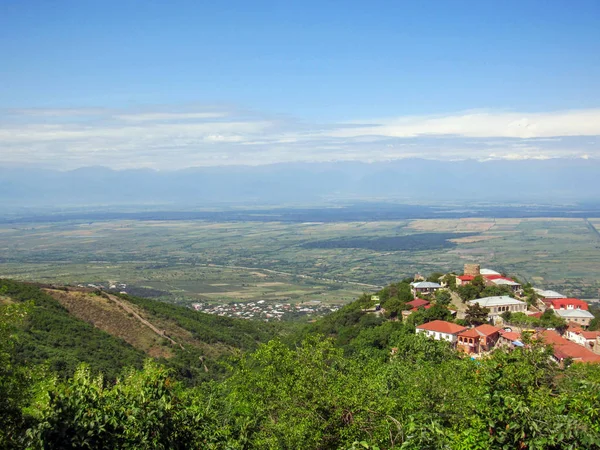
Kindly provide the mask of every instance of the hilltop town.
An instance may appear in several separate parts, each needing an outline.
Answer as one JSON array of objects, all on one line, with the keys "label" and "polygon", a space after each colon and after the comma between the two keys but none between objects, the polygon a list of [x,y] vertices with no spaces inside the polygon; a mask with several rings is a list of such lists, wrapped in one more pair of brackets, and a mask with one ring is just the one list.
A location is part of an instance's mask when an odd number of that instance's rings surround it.
[{"label": "hilltop town", "polygon": [[[367,313],[384,315],[393,320],[407,321],[415,325],[416,333],[421,333],[433,339],[448,341],[458,350],[477,358],[500,346],[512,348],[525,346],[533,340],[541,340],[552,345],[555,360],[560,363],[575,361],[600,363],[600,331],[592,331],[589,327],[596,329],[594,315],[590,312],[588,303],[578,298],[570,298],[558,292],[536,288],[528,284],[524,285],[515,279],[490,269],[482,269],[478,264],[465,264],[463,274],[435,274],[427,279],[417,274],[413,280],[388,287],[379,293],[371,296],[372,306],[362,309]],[[411,287],[409,300],[406,285]]]}]

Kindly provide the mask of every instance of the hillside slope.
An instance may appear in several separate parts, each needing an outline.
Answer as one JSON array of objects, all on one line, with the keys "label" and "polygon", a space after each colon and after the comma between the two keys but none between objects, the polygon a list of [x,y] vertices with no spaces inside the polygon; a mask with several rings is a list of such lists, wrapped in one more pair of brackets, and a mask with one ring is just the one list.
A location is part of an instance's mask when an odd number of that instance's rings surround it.
[{"label": "hillside slope", "polygon": [[20,331],[17,363],[24,364],[46,362],[62,376],[70,376],[81,361],[89,364],[93,371],[100,371],[112,379],[126,366],[141,367],[144,359],[152,357],[175,369],[182,379],[195,383],[202,379],[218,377],[224,370],[218,361],[242,350],[252,350],[283,331],[282,325],[260,322],[253,322],[203,314],[187,308],[135,297],[117,296],[91,290],[65,287],[43,286],[0,279],[0,295],[3,303],[14,302],[29,302],[31,306],[27,321]]}]

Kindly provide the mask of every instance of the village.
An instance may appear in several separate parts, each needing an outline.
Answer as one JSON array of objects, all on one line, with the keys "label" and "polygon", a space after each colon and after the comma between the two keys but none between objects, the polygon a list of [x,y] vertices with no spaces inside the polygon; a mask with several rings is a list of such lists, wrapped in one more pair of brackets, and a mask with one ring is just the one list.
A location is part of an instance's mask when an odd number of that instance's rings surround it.
[{"label": "village", "polygon": [[205,303],[195,303],[191,306],[197,311],[222,316],[269,321],[278,320],[290,320],[305,316],[314,318],[339,310],[338,306],[324,304],[319,301],[311,301],[303,303],[292,304],[288,303],[276,303],[261,300],[254,302],[244,302],[223,304]]},{"label": "village", "polygon": [[[588,303],[580,299],[567,297],[558,292],[533,288],[533,296],[526,296],[522,284],[491,269],[482,269],[476,264],[466,264],[462,275],[446,275],[435,282],[427,281],[417,274],[410,287],[415,300],[405,303],[409,307],[401,312],[401,320],[406,320],[417,311],[430,309],[436,302],[436,298],[441,295],[437,292],[451,291],[451,284],[454,289],[451,293],[453,304],[447,307],[454,320],[433,320],[416,326],[416,333],[421,333],[433,339],[449,341],[456,349],[477,359],[498,347],[512,348],[525,346],[533,340],[540,340],[552,346],[554,359],[559,363],[570,361],[600,363],[600,331],[587,331],[594,317],[589,311]],[[462,302],[455,291],[479,282],[488,287],[500,287],[505,294],[476,298]],[[484,312],[478,321],[466,320],[473,311]],[[376,305],[377,313],[385,313],[384,309]],[[373,296],[372,301],[379,301],[378,296]]]}]

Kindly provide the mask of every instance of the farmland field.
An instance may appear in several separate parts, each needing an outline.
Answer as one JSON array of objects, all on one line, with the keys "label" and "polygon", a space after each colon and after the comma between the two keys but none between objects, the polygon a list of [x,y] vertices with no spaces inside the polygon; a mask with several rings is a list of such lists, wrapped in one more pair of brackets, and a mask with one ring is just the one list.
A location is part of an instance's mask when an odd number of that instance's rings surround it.
[{"label": "farmland field", "polygon": [[225,302],[263,299],[295,302],[318,300],[330,303],[346,303],[360,293],[416,273],[460,271],[464,263],[473,262],[514,275],[539,287],[557,289],[567,294],[585,297],[598,297],[600,265],[600,219],[562,218],[430,219],[397,221],[304,223],[262,222],[216,222],[195,220],[165,221],[120,220],[92,222],[18,223],[0,225],[0,276],[33,281],[79,284],[127,284],[129,289],[145,289],[154,296],[183,303],[198,301]]}]

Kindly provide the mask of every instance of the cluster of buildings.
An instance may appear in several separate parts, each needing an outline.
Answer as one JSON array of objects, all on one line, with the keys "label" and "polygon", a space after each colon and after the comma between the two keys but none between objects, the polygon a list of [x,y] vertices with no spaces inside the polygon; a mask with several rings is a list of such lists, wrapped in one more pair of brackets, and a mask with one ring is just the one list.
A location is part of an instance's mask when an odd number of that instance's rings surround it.
[{"label": "cluster of buildings", "polygon": [[[600,332],[586,330],[594,316],[589,312],[588,304],[583,300],[567,297],[557,292],[538,289],[534,289],[538,299],[535,311],[530,311],[526,302],[518,298],[523,293],[521,284],[490,269],[480,269],[479,265],[466,264],[464,274],[456,276],[456,286],[463,286],[472,282],[477,277],[481,277],[486,286],[507,286],[514,294],[517,299],[507,295],[488,297],[468,301],[466,305],[477,305],[489,309],[488,319],[495,325],[485,324],[475,327],[468,327],[441,320],[437,320],[418,326],[415,331],[434,339],[448,341],[459,350],[471,355],[479,355],[489,351],[498,346],[519,347],[524,345],[521,339],[521,333],[508,328],[501,328],[503,321],[501,317],[504,312],[519,313],[540,317],[545,310],[550,309],[558,316],[564,319],[569,326],[563,336],[553,329],[526,330],[533,333],[534,337],[552,345],[556,362],[563,362],[566,358],[575,361],[600,363]],[[414,295],[430,294],[446,287],[441,284],[421,281],[411,283]],[[418,298],[407,304],[413,307],[403,312],[404,317],[421,308],[430,308],[429,301]]]},{"label": "cluster of buildings", "polygon": [[[488,352],[497,347],[502,346],[510,348],[521,347],[525,345],[522,341],[520,333],[486,324],[473,327],[468,327],[441,320],[435,320],[416,327],[416,333],[425,335],[436,340],[448,341],[459,350],[474,356]],[[588,332],[574,328],[567,332],[567,337],[562,336],[554,330],[543,330],[536,333],[531,337],[552,345],[554,358],[557,362],[561,363],[568,359],[579,362],[600,363],[600,332]]]},{"label": "cluster of buildings", "polygon": [[224,304],[194,303],[192,306],[196,311],[223,316],[239,318],[270,321],[302,316],[314,316],[316,317],[339,310],[338,306],[324,305],[319,301],[311,301],[299,304],[279,303],[268,302],[262,300],[254,302],[245,302]]}]

